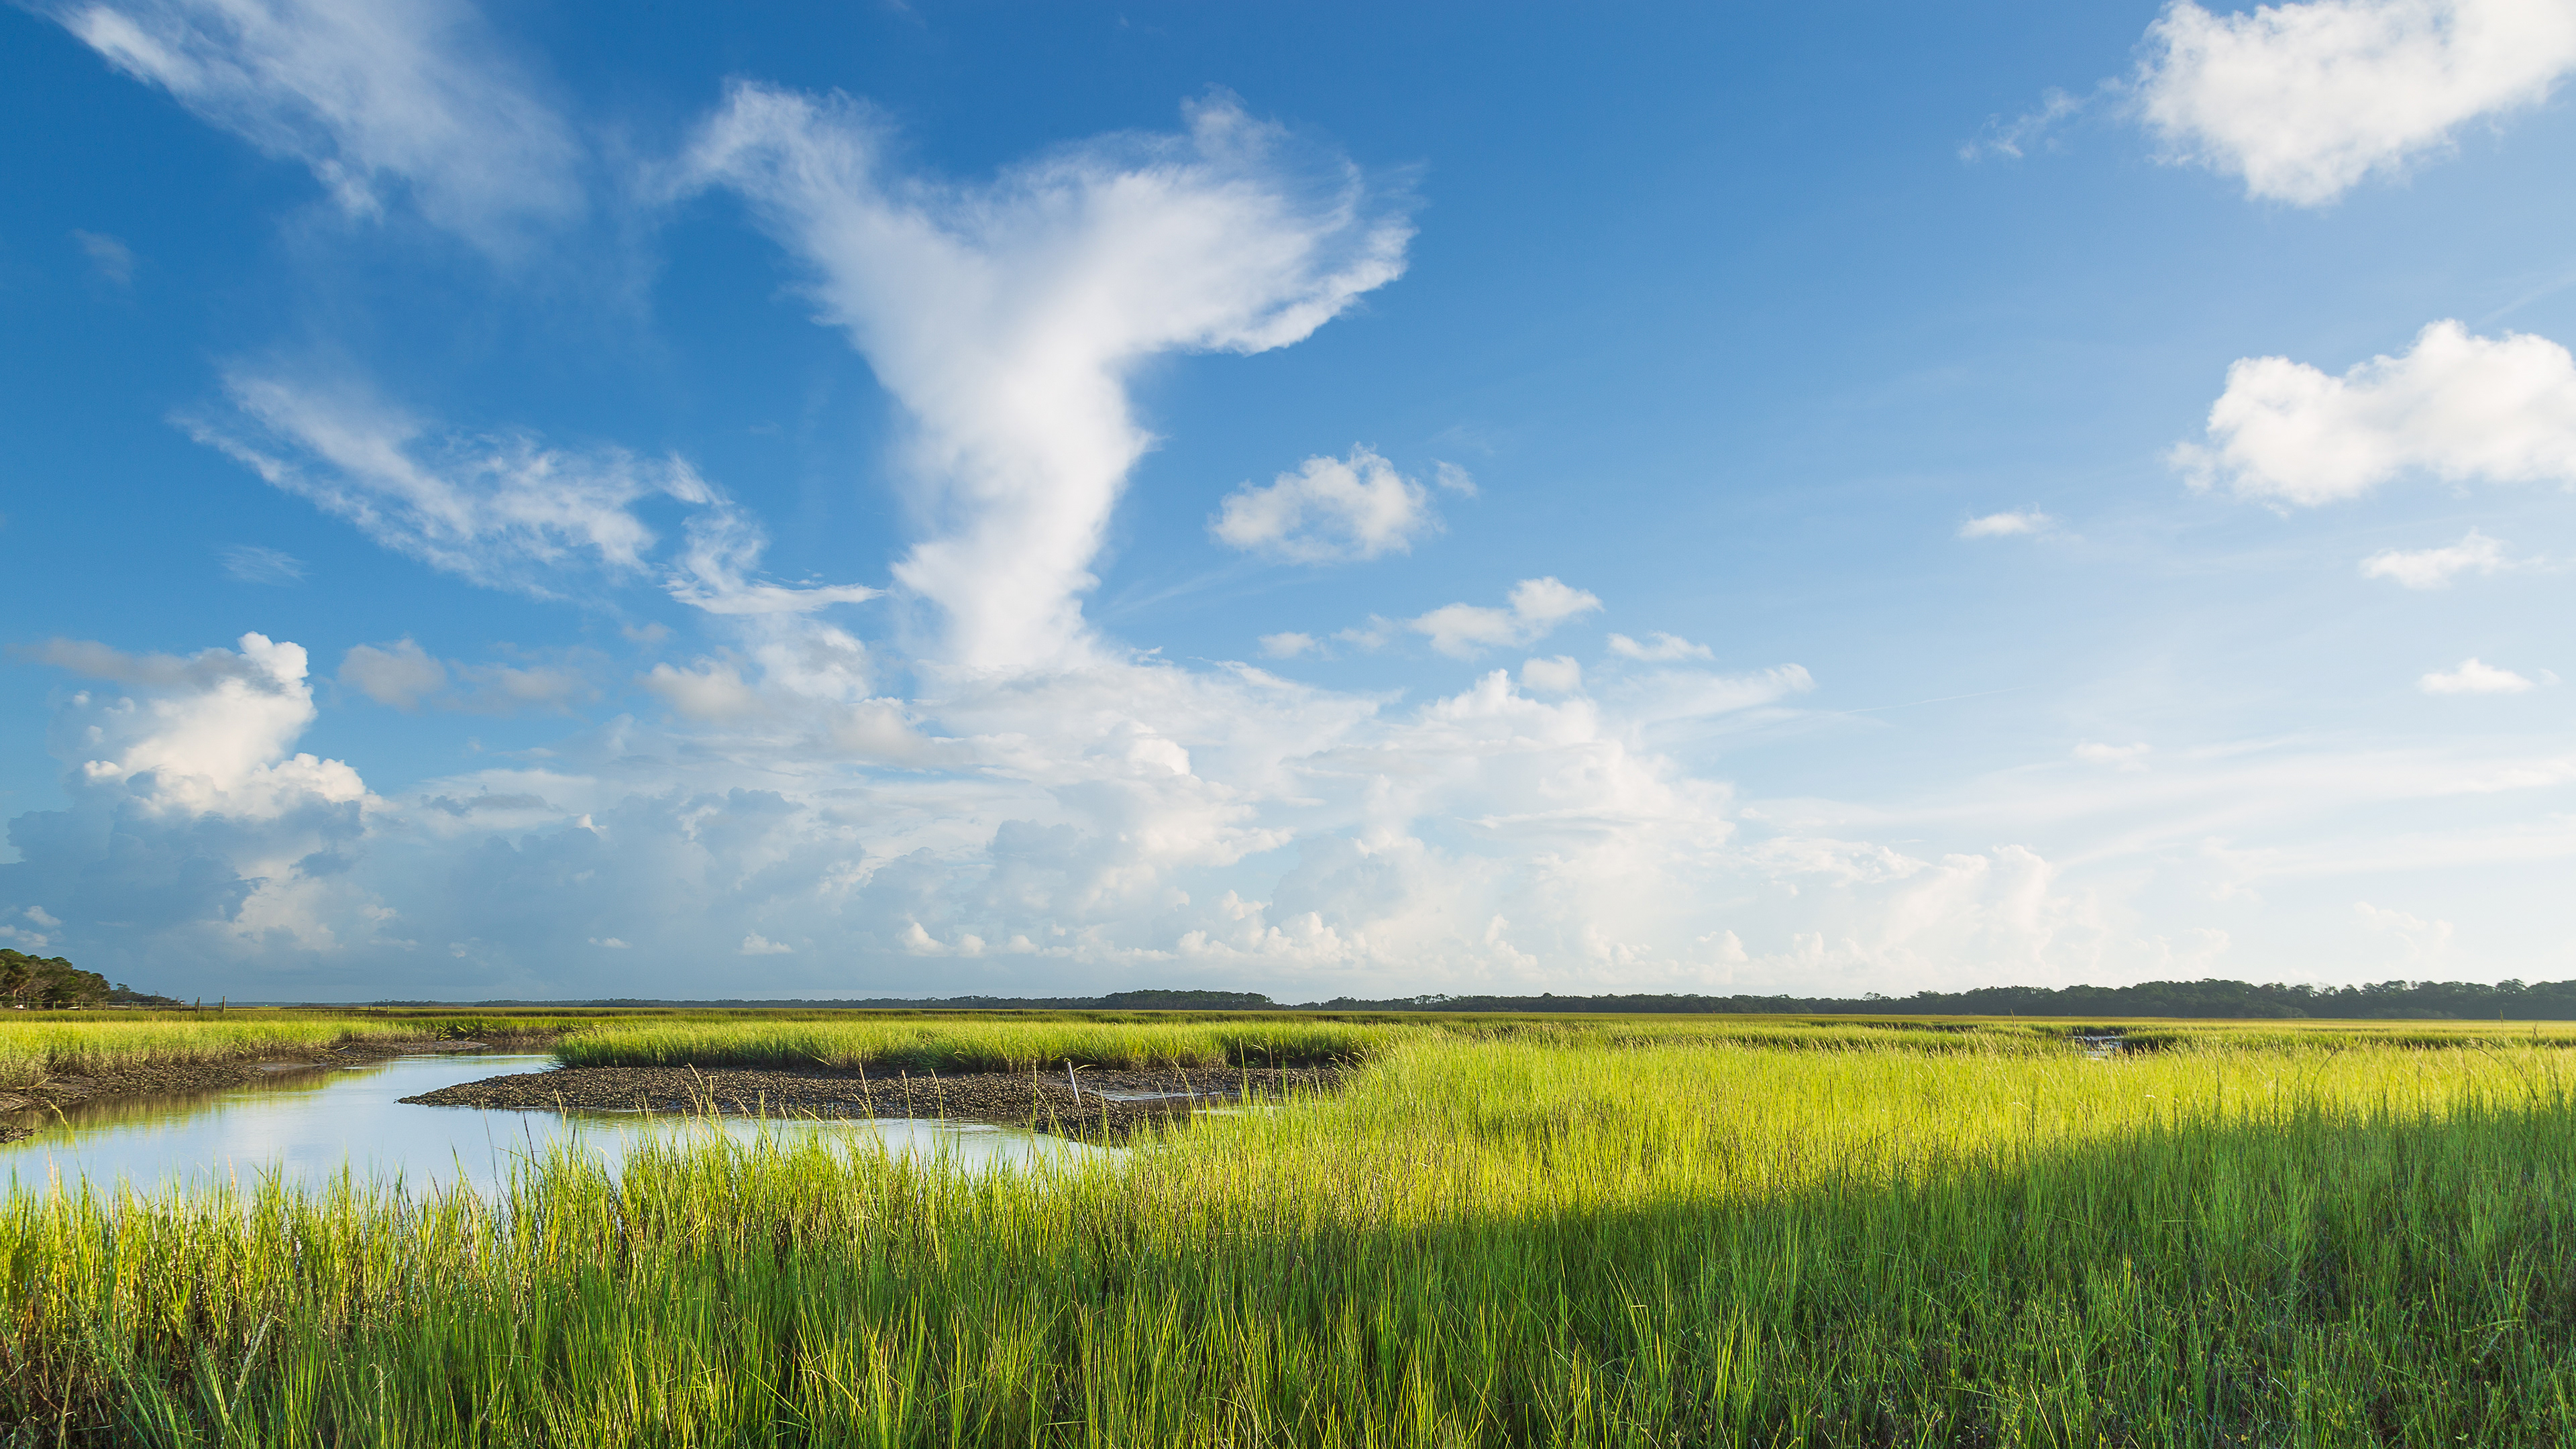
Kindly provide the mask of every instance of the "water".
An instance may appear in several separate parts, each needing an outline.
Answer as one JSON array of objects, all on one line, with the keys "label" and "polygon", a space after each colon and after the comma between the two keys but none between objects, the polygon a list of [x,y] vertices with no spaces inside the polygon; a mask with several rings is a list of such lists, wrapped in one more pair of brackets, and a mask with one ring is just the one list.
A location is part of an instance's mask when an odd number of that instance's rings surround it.
[{"label": "water", "polygon": [[110,1099],[64,1109],[0,1115],[0,1122],[37,1129],[31,1138],[0,1146],[0,1173],[39,1193],[83,1181],[101,1189],[234,1180],[246,1186],[271,1173],[302,1186],[337,1177],[344,1167],[418,1192],[456,1184],[489,1190],[509,1168],[571,1138],[612,1169],[645,1137],[718,1133],[742,1141],[761,1134],[883,1141],[892,1151],[940,1154],[966,1170],[1095,1157],[1105,1150],[1021,1130],[914,1120],[841,1121],[654,1118],[636,1114],[567,1114],[406,1105],[398,1099],[500,1074],[547,1068],[550,1056],[498,1053],[409,1056],[350,1070],[281,1071],[272,1078],[217,1092]]}]

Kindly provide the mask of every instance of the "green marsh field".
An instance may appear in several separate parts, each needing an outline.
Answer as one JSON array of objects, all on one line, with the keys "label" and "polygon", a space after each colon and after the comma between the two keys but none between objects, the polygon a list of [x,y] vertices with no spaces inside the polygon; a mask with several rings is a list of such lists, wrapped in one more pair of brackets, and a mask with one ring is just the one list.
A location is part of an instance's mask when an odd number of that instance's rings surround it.
[{"label": "green marsh field", "polygon": [[495,1193],[407,1194],[351,1177],[327,1189],[17,1193],[0,1210],[0,1443],[227,1445],[2550,1445],[2576,1437],[2576,1026],[2460,1023],[2126,1023],[2131,1050],[2090,1057],[2059,1022],[1828,1019],[660,1013],[538,1017],[230,1013],[223,1018],[0,1022],[0,1067],[24,1080],[134,1060],[215,1060],[342,1039],[548,1032],[563,1064],[1018,1072],[1345,1063],[1335,1085],[1275,1107],[1181,1117],[1094,1159],[973,1172],[847,1138],[676,1136],[609,1173],[569,1147],[524,1163]]}]

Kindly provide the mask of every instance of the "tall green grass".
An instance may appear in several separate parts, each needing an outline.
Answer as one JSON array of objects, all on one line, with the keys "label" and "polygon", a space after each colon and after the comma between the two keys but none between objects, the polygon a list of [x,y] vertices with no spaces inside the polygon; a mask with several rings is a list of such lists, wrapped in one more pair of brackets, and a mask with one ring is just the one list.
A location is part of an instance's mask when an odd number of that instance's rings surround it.
[{"label": "tall green grass", "polygon": [[844,1019],[827,1021],[749,1021],[605,1026],[559,1041],[554,1054],[566,1066],[696,1066],[704,1068],[877,1068],[948,1072],[1055,1070],[1068,1065],[1142,1069],[1305,1065],[1354,1060],[1420,1034],[1421,1028],[1288,1020],[1151,1022],[1128,1024],[1075,1019],[1043,1021]]},{"label": "tall green grass", "polygon": [[1385,1042],[1339,1093],[1268,1114],[1202,1118],[1105,1166],[989,1176],[818,1143],[678,1144],[632,1158],[615,1179],[569,1153],[527,1166],[498,1197],[411,1198],[356,1182],[327,1193],[0,1200],[0,1416],[30,1442],[437,1445],[2555,1444],[2576,1441],[2576,1076],[2553,1050],[2191,1048],[2098,1062],[2064,1051],[1774,1050],[1718,1041],[1617,1046],[1586,1035],[1470,1040],[1422,1032]]},{"label": "tall green grass", "polygon": [[490,1034],[553,1031],[590,1024],[520,1017],[342,1017],[271,1011],[237,1011],[224,1013],[12,1013],[0,1014],[0,1088],[32,1086],[53,1077],[97,1075],[118,1070],[253,1059],[280,1052],[299,1052],[363,1041],[462,1040]]}]

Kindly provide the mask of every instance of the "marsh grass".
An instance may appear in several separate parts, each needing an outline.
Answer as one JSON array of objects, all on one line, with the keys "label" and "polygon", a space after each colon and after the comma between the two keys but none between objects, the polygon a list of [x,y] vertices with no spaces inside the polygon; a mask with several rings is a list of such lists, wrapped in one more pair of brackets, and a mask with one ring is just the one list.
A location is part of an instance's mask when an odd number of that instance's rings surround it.
[{"label": "marsh grass", "polygon": [[1481,1040],[1423,1031],[1379,1042],[1341,1091],[1266,1113],[1200,1118],[1109,1164],[979,1176],[845,1142],[679,1140],[633,1155],[615,1178],[568,1150],[525,1165],[496,1196],[412,1196],[351,1180],[309,1195],[269,1186],[190,1197],[17,1196],[0,1203],[0,1417],[26,1442],[437,1445],[2549,1444],[2576,1441],[2576,1084],[2559,1052],[2517,1044],[2446,1050],[2194,1045],[2119,1059],[1873,1044],[1789,1050],[1737,1040],[1619,1043],[1610,1032],[1522,1033]]},{"label": "marsh grass", "polygon": [[117,1070],[244,1060],[368,1041],[465,1040],[488,1035],[546,1034],[593,1025],[590,1021],[533,1016],[341,1016],[270,1010],[238,1010],[222,1013],[0,1013],[0,1088],[32,1086],[53,1077],[97,1075]]}]

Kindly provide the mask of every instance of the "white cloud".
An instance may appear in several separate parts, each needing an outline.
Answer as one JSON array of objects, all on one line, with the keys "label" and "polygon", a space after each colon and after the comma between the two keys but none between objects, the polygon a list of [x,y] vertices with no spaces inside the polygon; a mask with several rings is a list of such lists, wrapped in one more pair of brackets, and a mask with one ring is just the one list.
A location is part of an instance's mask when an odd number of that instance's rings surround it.
[{"label": "white cloud", "polygon": [[1264,657],[1279,659],[1294,658],[1316,651],[1320,643],[1310,635],[1296,632],[1281,632],[1262,636],[1258,640]]},{"label": "white cloud", "polygon": [[2001,512],[1972,519],[1962,524],[1957,531],[1957,537],[1964,539],[2035,535],[2054,528],[2055,521],[2051,516],[2034,510]]},{"label": "white cloud", "polygon": [[1448,461],[1434,461],[1434,484],[1443,490],[1467,497],[1477,497],[1478,490],[1471,473],[1466,468]]},{"label": "white cloud", "polygon": [[222,550],[220,557],[225,574],[237,581],[258,584],[285,585],[299,582],[306,574],[306,567],[302,561],[280,550],[257,545],[237,545]]},{"label": "white cloud", "polygon": [[308,794],[335,803],[358,802],[365,789],[348,765],[304,755],[283,759],[288,745],[315,719],[304,648],[251,633],[240,636],[238,651],[208,650],[186,659],[165,655],[130,655],[93,642],[55,641],[36,652],[45,663],[150,691],[146,697],[108,701],[79,697],[90,721],[80,734],[78,776],[92,786],[112,785],[170,809],[261,817],[283,813]]},{"label": "white cloud", "polygon": [[446,706],[471,714],[512,715],[527,711],[566,713],[571,705],[595,698],[598,692],[583,669],[564,664],[542,664],[524,667],[499,664],[459,665],[456,674],[466,690]]},{"label": "white cloud", "polygon": [[2492,694],[2525,692],[2535,687],[2535,681],[2509,670],[2486,664],[2473,657],[2451,670],[2427,673],[2418,682],[2419,689],[2428,694]]},{"label": "white cloud", "polygon": [[2088,102],[2053,86],[2043,91],[2041,107],[2008,123],[1991,117],[1977,138],[1959,147],[1960,160],[1974,161],[1993,154],[2020,159],[2028,149],[2042,144],[2060,124],[2083,110]]},{"label": "white cloud", "polygon": [[738,954],[749,956],[790,954],[794,948],[785,944],[769,940],[757,932],[747,933],[738,949]]},{"label": "white cloud", "polygon": [[379,544],[485,586],[556,598],[586,573],[610,583],[645,579],[658,537],[638,511],[655,503],[688,509],[683,545],[665,569],[662,585],[675,599],[707,613],[728,616],[796,615],[878,597],[883,591],[864,585],[780,585],[755,579],[767,535],[728,496],[679,458],[645,459],[613,446],[583,451],[553,447],[524,432],[480,434],[430,425],[346,379],[326,385],[236,367],[225,380],[235,420],[185,419],[193,436],[258,472],[265,480],[349,521]]},{"label": "white cloud", "polygon": [[337,674],[341,683],[380,703],[406,711],[417,710],[424,699],[445,689],[449,681],[446,667],[407,636],[389,646],[357,645],[348,651]]},{"label": "white cloud", "polygon": [[1556,656],[1548,658],[1529,658],[1522,666],[1520,678],[1523,687],[1535,692],[1555,694],[1572,694],[1582,689],[1582,669],[1580,663],[1570,656]]},{"label": "white cloud", "polygon": [[2231,365],[2225,390],[2208,415],[2208,444],[2181,444],[2171,455],[2197,488],[2225,485],[2241,497],[2304,507],[2351,499],[2401,475],[2421,473],[2456,485],[2475,481],[2576,483],[2576,360],[2555,341],[2520,333],[2492,339],[2473,336],[2455,320],[2426,326],[2405,355],[2374,357],[2338,378],[2283,357],[2248,358]]},{"label": "white cloud", "polygon": [[136,258],[127,243],[112,235],[75,229],[70,234],[94,268],[103,279],[119,287],[130,286]]},{"label": "white cloud", "polygon": [[2408,965],[2427,966],[2439,963],[2447,956],[2454,928],[2451,922],[2444,920],[2427,921],[2402,911],[2378,908],[2365,901],[2356,903],[2356,914],[2364,925],[2371,930],[2396,937],[2405,946]]},{"label": "white cloud", "polygon": [[633,949],[629,943],[621,939],[612,937],[595,937],[590,939],[590,944],[606,949],[623,950]]},{"label": "white cloud", "polygon": [[2384,550],[2360,561],[2360,572],[2366,577],[2392,579],[2408,589],[2429,590],[2447,588],[2456,576],[2466,572],[2492,574],[2512,566],[2501,542],[2472,528],[2459,543],[2439,548],[2412,551]]},{"label": "white cloud", "polygon": [[739,191],[779,241],[808,265],[823,318],[843,328],[919,429],[910,461],[937,529],[895,567],[896,578],[947,612],[950,663],[1002,672],[1080,662],[1091,647],[1079,605],[1115,501],[1151,437],[1133,421],[1124,378],[1143,359],[1174,351],[1258,352],[1294,343],[1400,272],[1411,227],[1342,158],[1310,153],[1224,98],[1190,106],[1185,135],[1121,135],[1057,149],[976,186],[939,183],[894,172],[881,122],[854,104],[739,83],[688,152],[686,178]]},{"label": "white cloud", "polygon": [[746,720],[764,712],[768,705],[744,679],[736,666],[725,661],[701,660],[695,669],[680,669],[666,663],[656,665],[638,681],[683,717],[702,722],[723,723]]},{"label": "white cloud", "polygon": [[1601,601],[1589,592],[1573,588],[1550,576],[1518,582],[1510,593],[1508,607],[1501,608],[1454,603],[1433,610],[1408,622],[1407,627],[1428,637],[1436,650],[1460,658],[1472,657],[1489,647],[1520,645],[1534,642],[1567,620],[1601,608]]},{"label": "white cloud", "polygon": [[516,253],[537,231],[577,217],[584,205],[577,178],[581,147],[561,119],[536,98],[470,7],[454,0],[51,0],[40,7],[127,74],[163,88],[202,119],[237,134],[266,153],[305,164],[350,216],[376,216],[397,182],[426,218],[497,254]]},{"label": "white cloud", "polygon": [[2106,766],[2124,772],[2141,772],[2147,769],[2147,758],[2153,751],[2153,747],[2145,743],[2118,745],[2096,742],[2084,742],[2075,746],[2072,752],[2075,758],[2089,763]]},{"label": "white cloud", "polygon": [[227,377],[227,391],[245,419],[257,423],[267,437],[249,442],[204,420],[190,423],[193,435],[259,472],[267,481],[353,523],[376,542],[478,583],[547,594],[577,561],[614,573],[639,574],[655,536],[631,508],[650,496],[703,502],[709,490],[678,460],[647,461],[612,448],[585,455],[547,448],[526,435],[470,436],[437,430],[353,386],[320,387],[237,369]]},{"label": "white cloud", "polygon": [[1705,644],[1697,644],[1675,635],[1658,631],[1649,634],[1647,642],[1642,643],[1626,635],[1614,632],[1608,636],[1608,648],[1612,654],[1629,659],[1652,662],[1666,662],[1690,659],[1708,660],[1713,658],[1713,651]]},{"label": "white cloud", "polygon": [[[474,714],[511,715],[527,711],[563,713],[573,704],[596,697],[597,691],[584,668],[570,662],[532,665],[474,664],[438,660],[407,637],[389,645],[358,645],[347,652],[338,674],[340,682],[377,702],[410,712],[433,700],[443,708]],[[458,689],[450,693],[451,675]]]},{"label": "white cloud", "polygon": [[2327,204],[2372,173],[2386,173],[2448,143],[2460,126],[2477,118],[2538,105],[2576,62],[2576,12],[2557,0],[2310,0],[2221,15],[2175,0],[2146,33],[2150,52],[2134,82],[2138,111],[2174,155],[2243,178],[2250,195],[2310,206]]},{"label": "white cloud", "polygon": [[1415,537],[1438,526],[1426,490],[1369,448],[1355,445],[1348,458],[1310,457],[1297,472],[1279,474],[1271,485],[1256,487],[1247,483],[1228,496],[1209,528],[1216,538],[1234,547],[1307,563],[1375,558],[1389,552],[1409,552]]}]

